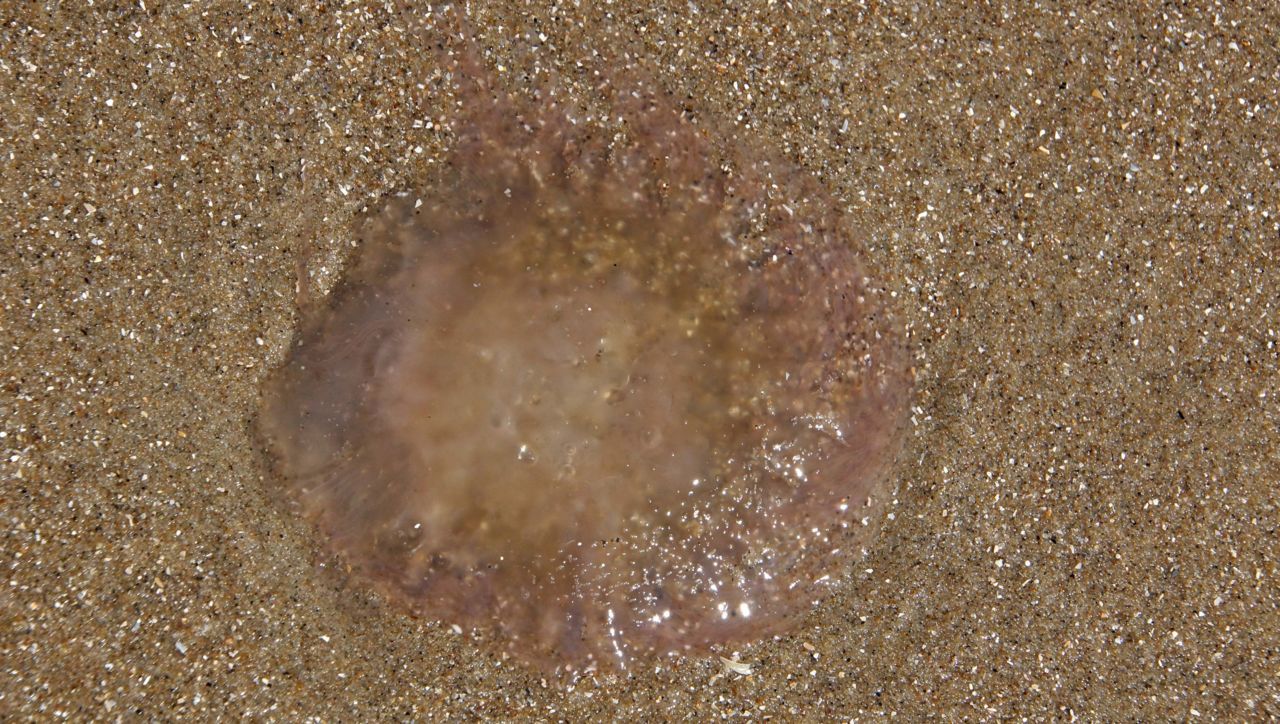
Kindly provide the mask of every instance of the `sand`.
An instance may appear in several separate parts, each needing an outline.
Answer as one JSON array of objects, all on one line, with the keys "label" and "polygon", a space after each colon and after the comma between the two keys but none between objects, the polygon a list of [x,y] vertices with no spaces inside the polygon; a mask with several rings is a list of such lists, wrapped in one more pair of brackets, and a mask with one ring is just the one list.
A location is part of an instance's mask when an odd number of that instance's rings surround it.
[{"label": "sand", "polygon": [[483,635],[409,617],[346,573],[307,524],[272,497],[252,427],[264,375],[284,357],[296,326],[298,261],[325,287],[352,257],[351,222],[364,207],[439,170],[448,155],[452,106],[425,36],[408,20],[429,12],[304,4],[225,11],[141,3],[9,7],[0,30],[0,481],[0,713],[16,718],[314,717],[325,720],[460,718],[922,718],[1263,718],[1280,716],[1280,595],[1276,586],[1280,443],[1280,140],[1280,11],[1229,6],[964,9],[965,3],[840,6],[700,2],[471,5],[472,45],[512,88],[534,75],[589,105],[596,102],[594,68],[632,66],[747,143],[767,146],[812,172],[866,229],[869,261],[896,293],[916,361],[915,399],[881,532],[854,576],[790,633],[714,657],[663,659],[568,686],[544,680]]}]

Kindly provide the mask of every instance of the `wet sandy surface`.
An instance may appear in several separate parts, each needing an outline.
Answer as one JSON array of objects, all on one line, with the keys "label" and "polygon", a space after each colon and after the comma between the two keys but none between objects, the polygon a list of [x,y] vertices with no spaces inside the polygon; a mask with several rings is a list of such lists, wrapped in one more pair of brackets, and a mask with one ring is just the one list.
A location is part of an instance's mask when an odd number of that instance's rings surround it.
[{"label": "wet sandy surface", "polygon": [[268,715],[277,718],[537,717],[906,716],[1149,718],[1280,716],[1277,469],[1280,458],[1280,229],[1278,12],[1253,16],[1233,7],[962,10],[948,4],[856,7],[621,3],[589,9],[519,4],[473,9],[474,44],[513,87],[531,72],[587,105],[597,102],[591,68],[633,65],[745,143],[767,144],[811,171],[868,231],[871,263],[896,290],[916,358],[916,401],[881,532],[861,571],[792,633],[733,652],[752,673],[726,673],[719,659],[676,659],[560,689],[503,656],[494,642],[408,617],[350,578],[306,525],[272,499],[251,427],[265,373],[282,360],[294,332],[296,260],[306,257],[326,285],[351,257],[351,223],[362,207],[439,170],[450,144],[451,103],[421,33],[384,8],[257,7],[236,15],[148,4],[12,11],[0,24],[0,412],[4,585],[0,592],[0,712],[42,716]]}]

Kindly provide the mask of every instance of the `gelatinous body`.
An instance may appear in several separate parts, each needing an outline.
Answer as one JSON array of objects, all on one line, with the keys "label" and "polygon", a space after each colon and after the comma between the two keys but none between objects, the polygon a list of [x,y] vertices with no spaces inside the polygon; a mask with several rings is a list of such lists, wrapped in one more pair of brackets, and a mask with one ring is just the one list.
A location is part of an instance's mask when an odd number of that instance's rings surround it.
[{"label": "gelatinous body", "polygon": [[865,276],[855,240],[808,180],[730,146],[725,164],[712,165],[698,127],[638,93],[621,94],[615,108],[626,132],[607,142],[593,140],[590,123],[569,123],[551,98],[534,112],[507,98],[471,90],[466,103],[492,107],[464,121],[450,179],[393,200],[363,223],[361,255],[324,306],[309,310],[290,357],[269,381],[260,425],[284,485],[342,555],[370,581],[427,616],[492,629],[523,657],[557,667],[623,666],[639,655],[743,641],[777,629],[819,596],[824,574],[838,572],[868,535],[866,502],[882,487],[910,388],[900,340],[879,294]]}]

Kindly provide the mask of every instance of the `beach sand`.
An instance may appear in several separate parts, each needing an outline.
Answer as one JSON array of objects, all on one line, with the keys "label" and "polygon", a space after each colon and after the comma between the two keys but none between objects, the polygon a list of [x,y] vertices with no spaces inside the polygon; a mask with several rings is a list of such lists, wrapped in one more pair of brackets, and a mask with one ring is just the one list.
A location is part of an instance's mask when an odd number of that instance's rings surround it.
[{"label": "beach sand", "polygon": [[966,9],[967,4],[619,3],[470,5],[468,43],[512,89],[536,76],[586,105],[599,102],[594,67],[650,76],[698,116],[808,169],[867,231],[867,261],[895,293],[915,361],[915,398],[879,533],[858,570],[789,634],[720,654],[746,664],[735,671],[716,656],[668,657],[565,686],[505,656],[493,637],[407,616],[349,574],[307,523],[275,500],[253,424],[264,376],[283,359],[296,328],[299,263],[325,288],[339,277],[355,246],[351,224],[363,208],[440,171],[448,158],[453,105],[428,35],[412,30],[430,11],[303,3],[202,10],[170,3],[14,5],[0,12],[0,506],[0,712],[9,718],[315,717],[324,720],[459,718],[620,719],[792,718],[1155,719],[1280,717],[1280,537],[1280,264],[1280,12],[1215,3],[1183,8],[1142,4]]}]

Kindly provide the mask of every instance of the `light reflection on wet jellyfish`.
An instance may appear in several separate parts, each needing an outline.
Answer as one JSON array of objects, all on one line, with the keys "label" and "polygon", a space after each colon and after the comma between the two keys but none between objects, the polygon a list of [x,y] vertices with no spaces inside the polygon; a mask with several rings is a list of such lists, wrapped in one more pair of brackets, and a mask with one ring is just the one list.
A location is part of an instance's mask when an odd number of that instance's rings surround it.
[{"label": "light reflection on wet jellyfish", "polygon": [[465,107],[484,109],[462,124],[450,179],[393,199],[362,223],[360,256],[329,300],[308,310],[290,356],[268,382],[260,427],[283,485],[341,555],[382,591],[427,616],[493,629],[522,657],[555,669],[624,666],[634,657],[746,641],[776,631],[809,605],[869,534],[866,505],[885,484],[910,386],[900,334],[860,261],[855,237],[810,180],[726,143],[714,165],[700,129],[643,91],[617,93],[614,109],[626,134],[604,142],[598,124],[570,121],[551,95],[535,110],[479,86],[459,89]]}]

